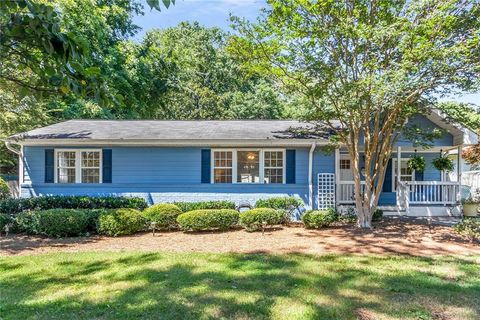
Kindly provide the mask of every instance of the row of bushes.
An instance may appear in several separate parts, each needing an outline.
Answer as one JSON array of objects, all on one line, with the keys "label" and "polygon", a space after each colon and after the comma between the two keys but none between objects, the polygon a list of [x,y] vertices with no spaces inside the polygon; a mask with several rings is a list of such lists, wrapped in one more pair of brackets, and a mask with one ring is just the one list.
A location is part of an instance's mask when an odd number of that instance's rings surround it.
[{"label": "row of bushes", "polygon": [[36,210],[65,209],[106,209],[131,208],[141,210],[145,209],[148,206],[146,202],[143,198],[133,197],[115,197],[111,196],[105,197],[75,196],[41,196],[43,197],[20,198],[18,199],[10,198],[0,201],[0,213],[12,215],[20,213],[25,211]]},{"label": "row of bushes", "polygon": [[177,205],[169,204],[157,204],[144,211],[129,208],[113,209],[57,209],[30,211],[23,212],[12,218],[7,215],[0,215],[0,227],[3,228],[7,223],[11,223],[14,232],[23,232],[28,234],[43,235],[51,237],[58,237],[81,236],[93,232],[110,236],[116,236],[127,235],[153,228],[163,230],[179,229],[187,231],[224,230],[240,225],[250,231],[258,230],[268,226],[280,224],[283,220],[283,211],[267,208],[259,208],[240,213],[233,209],[204,209],[189,211],[183,214]]}]

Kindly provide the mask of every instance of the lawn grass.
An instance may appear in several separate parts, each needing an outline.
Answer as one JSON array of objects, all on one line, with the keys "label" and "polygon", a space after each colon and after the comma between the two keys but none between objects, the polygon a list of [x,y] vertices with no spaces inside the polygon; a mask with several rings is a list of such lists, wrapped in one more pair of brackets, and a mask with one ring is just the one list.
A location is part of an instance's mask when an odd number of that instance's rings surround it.
[{"label": "lawn grass", "polygon": [[464,260],[452,257],[420,258],[401,256],[362,256],[334,255],[314,256],[294,254],[288,255],[241,254],[196,254],[109,252],[87,252],[83,253],[60,253],[32,256],[0,257],[0,319],[219,319],[358,319],[442,319],[447,318],[480,319],[480,265],[478,259]]}]

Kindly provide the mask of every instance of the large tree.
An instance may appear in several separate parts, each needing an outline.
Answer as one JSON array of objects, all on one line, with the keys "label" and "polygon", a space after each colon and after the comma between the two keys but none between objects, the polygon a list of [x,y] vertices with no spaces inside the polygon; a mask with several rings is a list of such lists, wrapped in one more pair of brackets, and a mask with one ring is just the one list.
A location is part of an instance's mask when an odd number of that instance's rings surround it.
[{"label": "large tree", "polygon": [[[383,183],[387,164],[397,139],[405,130],[406,119],[417,113],[426,113],[437,97],[460,90],[470,90],[477,80],[480,72],[480,7],[478,1],[452,0],[423,0],[417,1],[395,0],[344,0],[340,1],[274,0],[268,2],[270,7],[255,25],[239,19],[234,19],[240,35],[232,45],[232,49],[242,56],[248,68],[278,77],[290,92],[301,94],[309,107],[305,119],[335,133],[332,139],[345,146],[353,162],[353,172],[355,183],[355,201],[359,227],[370,227],[372,214],[377,206]],[[362,174],[360,168],[360,155],[364,155],[364,170],[365,189],[361,186]]]}]

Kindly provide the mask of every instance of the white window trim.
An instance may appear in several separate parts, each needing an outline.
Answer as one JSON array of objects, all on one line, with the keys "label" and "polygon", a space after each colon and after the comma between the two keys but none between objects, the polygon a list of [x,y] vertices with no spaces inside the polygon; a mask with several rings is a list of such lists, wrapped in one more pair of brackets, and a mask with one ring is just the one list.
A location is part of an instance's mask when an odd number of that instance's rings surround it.
[{"label": "white window trim", "polygon": [[[265,169],[265,163],[264,158],[265,160],[264,153],[267,152],[282,152],[283,157],[282,161],[283,165],[282,170],[282,183],[280,184],[286,184],[286,149],[262,149],[261,155],[262,153],[261,160],[262,160],[260,170],[261,168],[261,180],[263,184],[269,184],[278,185],[281,183],[265,183],[264,179]],[[269,167],[272,168],[279,168],[277,167]]]},{"label": "white window trim", "polygon": [[[395,192],[397,191],[396,186],[396,177],[397,169],[396,167],[398,162],[398,158],[392,158],[392,191]],[[411,177],[412,178],[411,181],[415,181],[415,170],[412,170]],[[402,163],[406,162],[410,159],[406,158],[399,159]],[[407,175],[403,175],[401,176],[405,176]]]},{"label": "white window trim", "polygon": [[[211,149],[211,163],[210,167],[211,179],[211,184],[229,184],[227,183],[215,183],[214,171],[215,169],[215,161],[214,152],[232,152],[232,184],[251,185],[265,184],[280,185],[279,183],[265,183],[264,178],[265,169],[264,162],[264,151],[275,152],[283,152],[283,181],[281,184],[286,184],[286,149],[278,148],[270,148],[266,149],[258,148],[228,148],[226,149]],[[260,182],[242,183],[237,180],[238,171],[237,152],[240,151],[254,151],[259,152],[259,174]]]},{"label": "white window trim", "polygon": [[[99,184],[103,182],[103,158],[102,149],[54,149],[54,183],[59,184],[71,185],[74,184],[86,184],[88,185]],[[81,161],[81,152],[99,152],[99,159],[100,163],[99,168],[99,183],[82,183],[81,178],[82,180],[81,168],[82,170]],[[75,152],[75,183],[58,183],[58,152]]]}]

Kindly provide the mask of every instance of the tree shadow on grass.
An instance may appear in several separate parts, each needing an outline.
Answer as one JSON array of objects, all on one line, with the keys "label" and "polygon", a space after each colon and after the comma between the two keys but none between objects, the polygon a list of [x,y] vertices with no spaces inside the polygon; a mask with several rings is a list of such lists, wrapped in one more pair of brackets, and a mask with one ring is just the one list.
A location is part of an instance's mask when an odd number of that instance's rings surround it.
[{"label": "tree shadow on grass", "polygon": [[[356,319],[360,309],[391,317],[408,317],[416,312],[431,314],[427,306],[418,305],[418,301],[427,300],[446,307],[465,308],[475,317],[480,317],[480,283],[478,279],[480,267],[472,261],[461,261],[450,258],[440,259],[397,257],[363,257],[330,255],[316,256],[298,254],[286,255],[242,254],[211,255],[205,254],[182,255],[150,253],[143,254],[107,253],[103,255],[47,255],[48,263],[42,263],[42,257],[35,257],[39,262],[28,265],[14,260],[0,263],[0,288],[4,294],[0,296],[0,309],[5,319],[22,318],[51,319],[99,319],[210,319],[221,318],[244,319],[298,318],[305,319]],[[455,265],[461,274],[454,282],[428,270],[435,265]],[[64,295],[55,295],[61,289]]]}]

